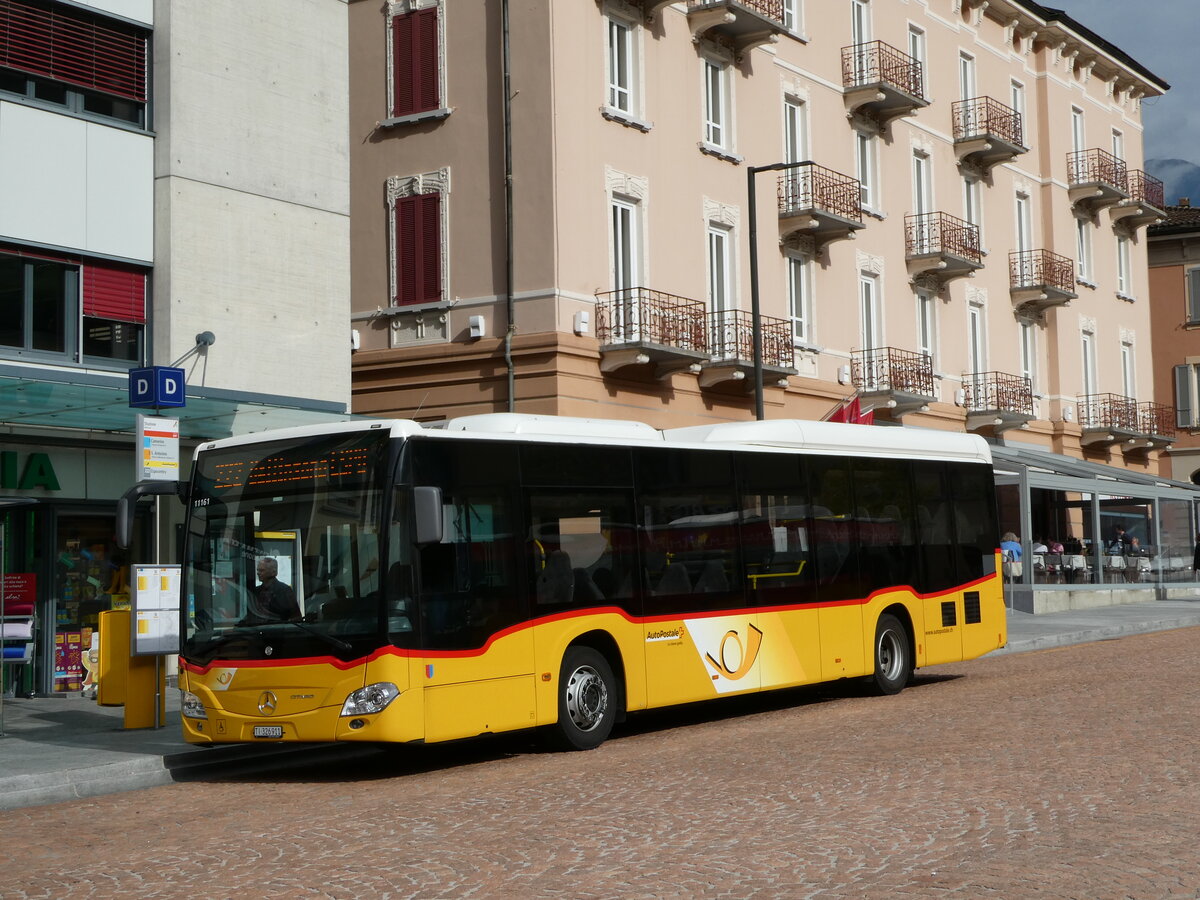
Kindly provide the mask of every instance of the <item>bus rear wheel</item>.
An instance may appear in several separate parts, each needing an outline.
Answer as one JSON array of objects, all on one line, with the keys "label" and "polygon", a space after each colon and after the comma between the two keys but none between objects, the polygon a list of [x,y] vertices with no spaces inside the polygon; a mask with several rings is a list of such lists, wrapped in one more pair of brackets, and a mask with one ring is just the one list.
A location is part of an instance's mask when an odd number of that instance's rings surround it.
[{"label": "bus rear wheel", "polygon": [[588,750],[599,746],[609,736],[616,718],[616,703],[619,695],[611,667],[603,655],[591,647],[579,646],[568,648],[561,665],[558,693],[557,743],[566,750]]},{"label": "bus rear wheel", "polygon": [[874,643],[874,674],[872,680],[873,686],[880,694],[889,695],[898,693],[904,688],[910,679],[913,668],[913,662],[908,634],[901,622],[894,615],[884,614],[878,619]]}]

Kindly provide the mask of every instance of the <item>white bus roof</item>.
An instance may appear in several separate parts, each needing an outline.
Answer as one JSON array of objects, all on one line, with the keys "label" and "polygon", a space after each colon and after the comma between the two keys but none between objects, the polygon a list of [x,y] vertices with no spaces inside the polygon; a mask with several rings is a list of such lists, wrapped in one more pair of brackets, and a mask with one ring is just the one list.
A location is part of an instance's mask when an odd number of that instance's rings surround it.
[{"label": "white bus roof", "polygon": [[792,419],[723,423],[661,430],[639,421],[524,414],[500,413],[457,417],[433,429],[407,419],[356,420],[327,426],[307,426],[254,433],[202,444],[197,450],[268,441],[310,437],[314,435],[377,429],[387,430],[394,439],[422,435],[443,439],[478,438],[509,436],[524,441],[544,440],[555,443],[638,444],[702,447],[717,445],[773,450],[803,450],[816,453],[939,458],[991,463],[989,445],[980,436],[923,429],[853,425]]}]

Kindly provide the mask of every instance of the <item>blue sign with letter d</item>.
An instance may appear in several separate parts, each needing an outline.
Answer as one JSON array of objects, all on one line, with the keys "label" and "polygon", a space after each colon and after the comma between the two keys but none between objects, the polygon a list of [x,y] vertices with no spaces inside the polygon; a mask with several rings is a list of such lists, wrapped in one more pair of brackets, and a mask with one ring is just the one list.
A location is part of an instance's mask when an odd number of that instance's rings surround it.
[{"label": "blue sign with letter d", "polygon": [[129,374],[129,406],[136,408],[184,407],[186,403],[185,396],[185,373],[183,369],[163,366],[132,369]]}]

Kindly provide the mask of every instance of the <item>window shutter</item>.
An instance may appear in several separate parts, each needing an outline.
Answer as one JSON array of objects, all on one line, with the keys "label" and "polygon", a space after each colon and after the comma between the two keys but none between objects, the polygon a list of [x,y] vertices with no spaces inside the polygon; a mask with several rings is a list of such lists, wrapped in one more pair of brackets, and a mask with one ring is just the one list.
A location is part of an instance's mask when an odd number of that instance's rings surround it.
[{"label": "window shutter", "polygon": [[1200,267],[1187,271],[1187,322],[1192,323],[1200,323]]},{"label": "window shutter", "polygon": [[392,21],[393,35],[393,102],[392,115],[398,117],[436,109],[439,105],[438,10],[431,7],[394,17]]},{"label": "window shutter", "polygon": [[61,6],[49,9],[20,0],[0,0],[0,65],[144,103],[147,95],[147,34],[142,30]]},{"label": "window shutter", "polygon": [[83,315],[96,318],[141,324],[146,322],[146,271],[133,268],[85,263],[82,268]]},{"label": "window shutter", "polygon": [[396,200],[396,230],[397,288],[396,305],[433,302],[441,299],[440,220],[440,194],[417,195]]},{"label": "window shutter", "polygon": [[1176,428],[1190,428],[1192,424],[1193,407],[1191,385],[1191,365],[1176,365],[1174,369],[1175,388]]}]

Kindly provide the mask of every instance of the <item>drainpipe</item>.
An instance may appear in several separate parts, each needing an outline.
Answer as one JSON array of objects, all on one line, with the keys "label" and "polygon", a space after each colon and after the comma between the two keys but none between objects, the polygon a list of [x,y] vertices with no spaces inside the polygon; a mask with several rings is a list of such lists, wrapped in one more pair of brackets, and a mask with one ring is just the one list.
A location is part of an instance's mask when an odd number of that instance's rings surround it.
[{"label": "drainpipe", "polygon": [[515,412],[515,369],[512,354],[512,341],[515,330],[513,222],[513,198],[512,185],[513,179],[510,71],[509,0],[502,0],[503,129],[504,135],[506,259],[506,303],[507,327],[504,339],[504,357],[507,375],[507,412]]}]

